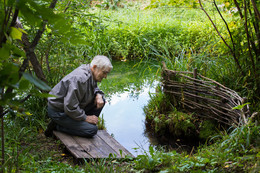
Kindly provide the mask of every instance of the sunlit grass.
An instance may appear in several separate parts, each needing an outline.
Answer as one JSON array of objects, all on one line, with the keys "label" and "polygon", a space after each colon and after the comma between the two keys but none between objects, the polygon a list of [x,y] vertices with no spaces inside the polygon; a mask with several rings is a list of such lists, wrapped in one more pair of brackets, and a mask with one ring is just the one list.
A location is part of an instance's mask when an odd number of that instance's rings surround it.
[{"label": "sunlit grass", "polygon": [[[108,79],[103,81],[100,87],[105,93],[112,94],[116,92],[124,92],[125,89],[131,86],[131,89],[139,89],[143,83],[144,79],[153,80],[154,74],[159,74],[162,59],[166,62],[168,68],[185,71],[190,70],[196,67],[202,75],[209,76],[230,86],[237,84],[239,80],[235,77],[236,70],[233,63],[228,56],[218,56],[221,42],[219,38],[203,12],[198,9],[168,8],[145,9],[137,4],[133,4],[133,6],[128,8],[113,10],[107,10],[95,8],[92,12],[101,17],[106,16],[108,20],[104,21],[100,19],[103,30],[87,30],[86,34],[88,38],[89,45],[78,47],[74,47],[70,50],[72,53],[65,56],[63,54],[64,49],[56,50],[50,57],[52,64],[52,73],[54,73],[51,84],[55,84],[67,73],[77,67],[80,63],[85,62],[94,55],[103,53],[111,58],[119,59],[123,61],[114,61],[114,70],[109,74]],[[60,172],[111,171],[115,170],[125,172],[129,165],[135,165],[138,170],[158,170],[164,166],[165,171],[200,170],[204,169],[209,171],[216,166],[222,171],[227,171],[231,166],[240,168],[240,164],[245,164],[241,160],[241,156],[232,156],[232,153],[226,153],[219,149],[219,144],[205,149],[193,157],[183,154],[178,154],[175,152],[167,153],[151,150],[145,156],[141,156],[134,162],[130,162],[125,165],[108,163],[109,161],[103,160],[98,163],[91,162],[82,167],[75,166],[71,163],[62,163],[61,150],[56,151],[45,149],[44,142],[38,139],[39,136],[45,139],[42,134],[44,126],[46,128],[46,110],[42,107],[46,106],[46,102],[38,99],[32,98],[28,106],[33,116],[22,119],[12,121],[6,131],[7,160],[6,165],[11,167],[5,167],[11,172],[20,170],[26,172]],[[158,61],[156,64],[151,65],[150,61],[144,62],[139,67],[136,63],[131,63],[127,62],[123,65],[125,60],[132,59],[146,60],[152,58]],[[259,150],[256,151],[251,148],[253,152],[258,153],[254,158],[258,159],[255,165],[251,165],[253,170],[259,168]],[[236,149],[242,145],[238,142],[232,146],[227,148]],[[51,144],[56,145],[55,140],[46,140],[45,142]],[[146,63],[152,66],[148,67],[141,66],[145,63]],[[222,139],[226,140],[230,137],[225,135]],[[87,60],[83,59],[86,50]],[[214,17],[214,21],[219,21],[218,17]],[[107,166],[112,166],[112,168],[103,168]],[[144,77],[146,73],[151,74]],[[43,142],[38,145],[39,141]]]}]

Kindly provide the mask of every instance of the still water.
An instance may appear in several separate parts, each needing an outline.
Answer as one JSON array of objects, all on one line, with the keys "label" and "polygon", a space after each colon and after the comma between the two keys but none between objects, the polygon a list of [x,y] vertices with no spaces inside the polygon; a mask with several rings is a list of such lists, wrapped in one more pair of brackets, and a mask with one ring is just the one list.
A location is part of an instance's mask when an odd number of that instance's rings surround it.
[{"label": "still water", "polygon": [[[154,94],[154,85],[149,85],[147,84],[143,86],[142,90],[139,95],[135,97],[131,96],[131,93],[127,91],[123,93],[116,93],[111,96],[111,101],[108,102],[102,111],[104,117],[105,123],[108,133],[113,135],[116,140],[135,156],[143,153],[143,151],[148,149],[150,144],[148,138],[144,135],[145,127],[145,116],[143,111],[143,107],[148,104],[149,96],[149,92]],[[140,149],[133,149],[138,148]]]},{"label": "still water", "polygon": [[[143,73],[142,72],[144,67],[138,69],[134,68],[131,68],[133,64],[123,64],[119,63],[113,66],[114,68],[104,85],[102,82],[101,90],[103,86],[108,93],[110,89],[112,90],[116,87],[119,92],[113,91],[115,92],[109,94],[109,97],[107,102],[101,113],[105,121],[105,126],[108,133],[113,135],[116,140],[122,145],[130,152],[134,155],[143,154],[144,151],[148,151],[150,145],[149,138],[145,134],[145,116],[143,111],[143,107],[148,104],[150,98],[149,93],[152,94],[155,92],[155,88],[158,83],[157,80],[154,80],[155,73],[151,71],[146,74]],[[112,89],[111,85],[113,82],[118,83]],[[127,78],[127,81],[119,82],[123,78]],[[120,88],[117,87],[119,84]],[[107,82],[112,80],[112,82]],[[141,75],[138,74],[142,73]]]}]

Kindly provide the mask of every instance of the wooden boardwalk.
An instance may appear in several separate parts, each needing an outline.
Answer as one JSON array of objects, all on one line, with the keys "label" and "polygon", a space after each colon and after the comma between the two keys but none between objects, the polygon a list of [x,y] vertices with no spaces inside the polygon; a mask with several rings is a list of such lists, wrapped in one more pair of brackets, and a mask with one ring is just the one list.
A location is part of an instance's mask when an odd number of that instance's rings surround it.
[{"label": "wooden boardwalk", "polygon": [[91,158],[109,158],[112,153],[112,158],[125,158],[125,156],[135,157],[132,154],[120,144],[111,136],[104,130],[98,130],[98,134],[91,138],[87,138],[76,136],[72,136],[61,132],[55,131],[53,133],[65,146],[68,150],[76,159]]}]

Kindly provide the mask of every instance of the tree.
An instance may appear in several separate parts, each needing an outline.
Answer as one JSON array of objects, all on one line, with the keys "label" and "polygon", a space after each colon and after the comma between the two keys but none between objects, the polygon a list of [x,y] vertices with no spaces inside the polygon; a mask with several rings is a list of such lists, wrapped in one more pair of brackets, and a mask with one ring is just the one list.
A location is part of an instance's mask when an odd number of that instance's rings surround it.
[{"label": "tree", "polygon": [[[66,38],[66,40],[73,40],[73,37],[80,41],[81,37],[77,37],[79,33],[72,29],[72,25],[67,20],[62,11],[58,11],[54,12],[57,2],[57,0],[48,1],[50,0],[2,0],[0,3],[0,76],[0,117],[2,121],[2,165],[5,161],[4,156],[4,115],[10,111],[19,111],[25,113],[22,109],[19,109],[19,105],[32,94],[37,94],[43,96],[47,95],[43,93],[51,89],[46,83],[47,81],[42,68],[36,55],[35,50],[47,26],[53,33]],[[63,0],[59,6],[68,8],[68,6],[70,1]],[[23,98],[17,99],[17,95],[25,91],[27,95]],[[35,76],[31,72],[29,66],[29,62],[31,63]],[[38,89],[37,91],[31,84],[35,85]]]},{"label": "tree", "polygon": [[[249,97],[256,99],[259,99],[260,93],[260,87],[259,89],[260,80],[259,76],[260,72],[260,32],[259,28],[260,20],[260,12],[259,14],[260,3],[259,1],[251,0],[224,0],[220,2],[224,5],[222,10],[220,9],[216,1],[217,0],[213,0],[212,2],[215,8],[225,25],[228,35],[224,35],[223,31],[221,32],[217,26],[213,21],[210,16],[210,15],[204,7],[202,0],[198,0],[201,8],[205,13],[211,22],[216,31],[228,49],[231,54],[236,65],[240,72],[240,77],[243,83],[242,85],[249,90],[247,92]],[[226,9],[233,16],[232,23],[234,27],[232,29],[225,19],[221,11]]]}]

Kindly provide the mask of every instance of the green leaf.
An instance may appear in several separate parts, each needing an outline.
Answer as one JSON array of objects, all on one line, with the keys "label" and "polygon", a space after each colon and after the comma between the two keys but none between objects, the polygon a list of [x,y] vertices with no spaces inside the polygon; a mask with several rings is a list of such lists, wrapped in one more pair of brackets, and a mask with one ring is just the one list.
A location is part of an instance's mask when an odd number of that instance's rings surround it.
[{"label": "green leaf", "polygon": [[34,89],[33,88],[30,92],[30,94],[34,95],[35,96],[46,98],[51,97],[57,97],[48,93],[42,93],[41,91]]},{"label": "green leaf", "polygon": [[15,0],[8,0],[7,2],[8,6],[13,6],[13,5],[15,2]]},{"label": "green leaf", "polygon": [[19,57],[25,57],[26,56],[25,52],[14,45],[10,45],[12,46],[10,47],[14,56]]},{"label": "green leaf", "polygon": [[5,63],[0,71],[0,86],[10,86],[16,84],[19,80],[19,72],[18,74],[19,69],[16,64],[10,63]]},{"label": "green leaf", "polygon": [[251,104],[249,103],[244,103],[246,104],[236,106],[236,107],[231,108],[233,109],[241,109],[245,106]]},{"label": "green leaf", "polygon": [[37,87],[41,89],[41,90],[48,91],[52,89],[44,82],[39,79],[28,73],[23,73],[23,77],[29,81]]},{"label": "green leaf", "polygon": [[9,102],[7,101],[13,99],[16,95],[16,93],[7,93],[3,95],[5,96],[1,99],[5,102]]},{"label": "green leaf", "polygon": [[27,5],[29,4],[27,3],[32,3],[32,1],[24,0],[19,0],[17,6],[18,4],[21,13],[24,18],[24,20],[30,24],[30,25],[37,26],[39,27],[42,21],[35,11],[34,12],[30,5],[31,4]]},{"label": "green leaf", "polygon": [[76,37],[72,37],[70,40],[70,43],[75,45],[80,44],[86,44],[86,40],[85,42],[84,38],[77,36]]},{"label": "green leaf", "polygon": [[22,31],[21,31],[18,29],[14,27],[11,27],[11,31],[10,35],[13,39],[17,39],[22,40]]},{"label": "green leaf", "polygon": [[19,89],[21,90],[25,90],[29,88],[29,83],[30,85],[29,81],[22,78],[19,83]]},{"label": "green leaf", "polygon": [[3,45],[0,49],[0,58],[1,60],[8,59],[10,55],[10,45],[4,44]]}]

